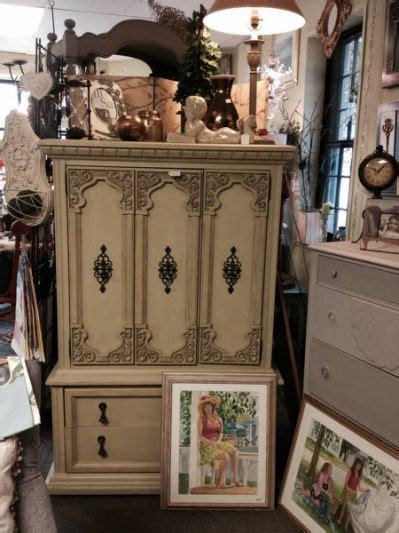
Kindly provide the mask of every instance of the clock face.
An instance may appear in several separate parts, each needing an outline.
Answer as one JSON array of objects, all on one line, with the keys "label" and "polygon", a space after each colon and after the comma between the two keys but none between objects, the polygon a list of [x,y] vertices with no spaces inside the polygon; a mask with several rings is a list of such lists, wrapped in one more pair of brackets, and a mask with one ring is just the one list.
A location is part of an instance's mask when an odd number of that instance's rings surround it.
[{"label": "clock face", "polygon": [[92,108],[99,119],[106,124],[114,124],[118,116],[115,102],[113,96],[104,88],[100,87],[93,92],[92,97]]},{"label": "clock face", "polygon": [[399,173],[399,164],[395,158],[383,150],[383,148],[380,144],[376,149],[376,151],[365,158],[361,163],[358,171],[359,179],[363,185],[374,193],[375,197],[381,198],[380,191],[387,188],[393,184]]},{"label": "clock face", "polygon": [[372,159],[365,165],[364,172],[364,178],[371,187],[383,188],[392,181],[392,179],[396,174],[393,163],[385,158],[376,156],[376,157]]}]

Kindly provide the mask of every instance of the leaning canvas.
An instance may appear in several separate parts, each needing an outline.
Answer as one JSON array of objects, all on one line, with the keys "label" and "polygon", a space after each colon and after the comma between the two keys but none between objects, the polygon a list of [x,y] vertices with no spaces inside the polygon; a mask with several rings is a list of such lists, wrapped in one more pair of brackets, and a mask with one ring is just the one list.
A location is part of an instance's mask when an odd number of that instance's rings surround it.
[{"label": "leaning canvas", "polygon": [[399,533],[399,454],[378,439],[309,398],[305,398],[303,405],[283,485],[280,504],[301,527],[312,533],[326,532],[385,533]]},{"label": "leaning canvas", "polygon": [[275,374],[224,374],[220,377],[210,373],[165,373],[163,391],[162,508],[190,508],[199,507],[226,508],[272,508],[274,501],[274,449],[275,427]]},{"label": "leaning canvas", "polygon": [[25,361],[18,356],[4,356],[0,355],[0,440],[11,435],[13,435],[36,425],[40,423],[40,415],[26,366]]}]

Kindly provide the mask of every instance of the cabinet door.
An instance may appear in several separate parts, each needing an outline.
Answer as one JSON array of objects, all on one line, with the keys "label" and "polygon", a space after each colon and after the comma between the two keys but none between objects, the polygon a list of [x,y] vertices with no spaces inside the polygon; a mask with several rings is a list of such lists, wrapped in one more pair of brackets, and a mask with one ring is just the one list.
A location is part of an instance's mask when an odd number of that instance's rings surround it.
[{"label": "cabinet door", "polygon": [[135,284],[136,288],[135,313],[135,337],[137,364],[142,365],[175,364],[195,364],[197,357],[197,329],[199,242],[199,234],[201,191],[201,172],[194,170],[171,170],[148,169],[136,171],[136,215]]},{"label": "cabinet door", "polygon": [[90,364],[133,364],[133,243],[134,175],[132,170],[120,168],[76,168],[70,167],[67,172],[70,315],[71,356],[73,365]]},{"label": "cabinet door", "polygon": [[265,264],[270,172],[219,172],[205,172],[203,225],[202,232],[202,265],[200,319],[200,363],[245,364],[259,364],[261,351],[262,327],[262,310]]}]

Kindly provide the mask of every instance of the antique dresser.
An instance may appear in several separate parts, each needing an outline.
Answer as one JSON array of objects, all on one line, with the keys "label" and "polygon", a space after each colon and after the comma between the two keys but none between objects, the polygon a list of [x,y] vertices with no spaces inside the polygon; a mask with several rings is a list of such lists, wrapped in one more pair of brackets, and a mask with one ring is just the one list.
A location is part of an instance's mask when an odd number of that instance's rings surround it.
[{"label": "antique dresser", "polygon": [[359,250],[361,245],[348,242],[338,242],[311,246],[311,277],[309,300],[305,379],[305,392],[313,396],[388,442],[399,450],[399,255]]},{"label": "antique dresser", "polygon": [[270,368],[283,162],[293,158],[294,148],[285,146],[197,145],[95,141],[44,140],[39,147],[54,160],[59,360],[48,380],[52,390],[54,449],[54,472],[49,484],[51,493],[157,493],[160,488],[161,380],[164,369],[209,370],[215,373],[248,371],[261,372]]}]

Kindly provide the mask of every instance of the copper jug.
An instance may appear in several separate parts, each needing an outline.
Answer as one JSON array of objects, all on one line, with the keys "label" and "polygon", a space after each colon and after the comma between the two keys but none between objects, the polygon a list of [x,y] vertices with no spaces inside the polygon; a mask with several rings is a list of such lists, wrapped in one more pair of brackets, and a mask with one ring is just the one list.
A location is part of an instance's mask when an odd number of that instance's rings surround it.
[{"label": "copper jug", "polygon": [[133,141],[141,141],[145,140],[146,131],[144,123],[142,119],[138,116],[133,116],[126,114],[120,116],[117,120],[117,128],[119,136],[122,140]]},{"label": "copper jug", "polygon": [[138,115],[142,121],[145,133],[145,138],[144,140],[152,142],[163,142],[163,127],[159,112],[155,110],[146,109],[139,112]]}]

